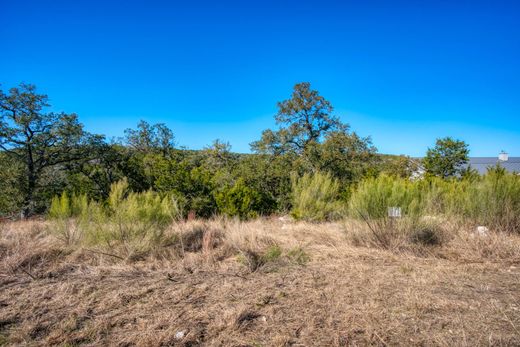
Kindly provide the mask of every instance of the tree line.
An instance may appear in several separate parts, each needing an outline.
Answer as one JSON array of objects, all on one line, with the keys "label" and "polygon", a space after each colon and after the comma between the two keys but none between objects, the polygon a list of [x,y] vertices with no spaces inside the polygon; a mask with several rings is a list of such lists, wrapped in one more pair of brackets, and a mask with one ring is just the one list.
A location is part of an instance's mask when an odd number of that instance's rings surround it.
[{"label": "tree line", "polygon": [[428,150],[422,161],[405,156],[380,155],[369,137],[361,137],[335,114],[332,104],[311,87],[310,83],[304,82],[295,85],[289,98],[277,104],[278,111],[275,117],[277,128],[263,131],[259,140],[251,143],[252,154],[233,153],[229,144],[218,139],[202,150],[196,151],[178,147],[172,130],[164,124],[151,124],[142,120],[135,129],[126,129],[122,139],[109,141],[104,136],[87,132],[75,113],[49,112],[48,95],[38,93],[34,85],[23,83],[6,91],[0,90],[0,215],[25,217],[46,212],[53,197],[65,192],[84,195],[96,201],[104,201],[109,197],[111,184],[126,179],[131,190],[138,192],[152,190],[160,194],[175,196],[185,214],[192,213],[199,217],[209,217],[215,214],[224,214],[243,218],[287,212],[291,207],[291,183],[294,178],[318,172],[326,173],[339,182],[342,196],[347,200],[352,187],[363,179],[383,174],[408,178],[422,165],[428,175],[437,176],[447,179],[476,174],[462,167],[468,160],[468,147],[466,143],[450,138],[438,139],[434,147]]}]

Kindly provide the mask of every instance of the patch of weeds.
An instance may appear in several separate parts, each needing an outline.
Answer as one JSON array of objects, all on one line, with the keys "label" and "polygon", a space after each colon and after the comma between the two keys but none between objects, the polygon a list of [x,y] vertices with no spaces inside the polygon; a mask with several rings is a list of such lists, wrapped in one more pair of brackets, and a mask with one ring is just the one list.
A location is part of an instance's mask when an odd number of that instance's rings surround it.
[{"label": "patch of weeds", "polygon": [[296,247],[292,249],[287,253],[287,257],[292,261],[299,265],[304,265],[310,261],[310,256],[300,247]]},{"label": "patch of weeds", "polygon": [[0,334],[0,346],[2,346],[7,345],[9,341],[8,340],[7,336],[6,336],[2,334]]},{"label": "patch of weeds", "polygon": [[278,245],[274,245],[270,247],[264,252],[260,253],[252,250],[247,250],[242,252],[238,257],[238,261],[242,264],[246,266],[251,272],[255,272],[262,267],[267,264],[275,262],[282,256],[282,249]]},{"label": "patch of weeds", "polygon": [[274,245],[270,247],[269,247],[266,251],[262,256],[263,259],[265,263],[276,261],[278,259],[279,259],[282,254],[282,250],[278,245]]}]

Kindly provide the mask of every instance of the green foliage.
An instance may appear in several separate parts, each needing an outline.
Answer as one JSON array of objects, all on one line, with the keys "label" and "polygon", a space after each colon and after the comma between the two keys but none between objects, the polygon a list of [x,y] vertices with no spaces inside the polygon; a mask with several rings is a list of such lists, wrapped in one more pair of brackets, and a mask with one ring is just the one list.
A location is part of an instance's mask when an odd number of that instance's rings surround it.
[{"label": "green foliage", "polygon": [[423,164],[427,174],[444,178],[453,177],[460,174],[463,169],[463,165],[468,162],[468,153],[469,155],[468,145],[464,142],[459,140],[455,140],[451,137],[447,137],[442,139],[437,139],[435,147],[427,150],[426,156],[423,160]]},{"label": "green foliage", "polygon": [[[153,245],[161,240],[164,231],[172,222],[180,217],[181,213],[176,200],[170,195],[162,196],[155,192],[149,191],[138,193],[129,190],[127,180],[123,180],[113,184],[106,205],[93,201],[88,201],[86,195],[73,195],[69,198],[68,194],[64,192],[60,197],[53,198],[49,214],[52,219],[56,221],[55,227],[68,241],[73,231],[80,234],[75,236],[77,240],[81,239],[88,244],[97,245],[103,245],[124,244],[128,250],[132,250],[132,246],[140,243],[137,241],[148,240]],[[63,223],[70,218],[75,219],[75,224]]]},{"label": "green foliage", "polygon": [[91,153],[90,148],[102,140],[101,136],[93,136],[85,132],[76,114],[55,113],[43,111],[49,106],[47,95],[36,93],[36,86],[22,83],[19,87],[10,89],[8,95],[0,89],[0,148],[7,155],[20,161],[24,166],[24,182],[22,186],[23,196],[23,213],[25,216],[34,213],[36,204],[35,195],[40,186],[40,179],[47,169],[59,165],[88,160]]},{"label": "green foliage", "polygon": [[468,184],[465,190],[465,198],[463,204],[458,204],[457,212],[465,217],[473,220],[482,225],[503,230],[520,232],[520,176],[515,174],[508,173],[503,170],[494,168],[481,178]]},{"label": "green foliage", "polygon": [[352,192],[350,198],[350,210],[352,215],[364,218],[377,219],[388,217],[388,207],[400,207],[403,214],[418,217],[423,211],[422,193],[419,183],[401,178],[388,176],[384,174],[374,178],[368,178],[361,182]]},{"label": "green foliage", "polygon": [[402,209],[403,216],[417,220],[422,216],[429,215],[443,215],[463,218],[479,225],[483,225],[500,230],[514,232],[520,231],[520,176],[500,170],[492,169],[485,176],[459,180],[446,180],[433,177],[428,179],[415,181],[382,175],[376,178],[369,178],[364,180],[352,190],[349,206],[351,215],[368,219],[386,219],[388,207],[394,206]]},{"label": "green foliage", "polygon": [[216,201],[219,212],[229,216],[237,216],[243,219],[256,217],[261,210],[261,195],[256,191],[246,186],[243,180],[239,179],[232,187],[226,188],[216,194]]},{"label": "green foliage", "polygon": [[304,249],[300,247],[296,247],[292,249],[287,253],[287,257],[294,262],[299,265],[304,265],[310,261],[310,256],[306,253]]},{"label": "green foliage", "polygon": [[67,193],[64,191],[61,196],[57,196],[52,199],[51,204],[49,211],[49,216],[54,219],[65,219],[72,216],[71,210],[72,212],[71,204]]},{"label": "green foliage", "polygon": [[173,132],[164,124],[160,123],[152,125],[141,119],[136,129],[125,129],[125,141],[128,146],[140,152],[144,153],[159,152],[166,156],[170,154],[175,144]]},{"label": "green foliage", "polygon": [[23,203],[23,193],[22,188],[24,183],[23,180],[23,163],[5,154],[0,152],[0,216],[11,216],[20,211]]},{"label": "green foliage", "polygon": [[[296,84],[290,98],[279,103],[275,118],[279,129],[265,131],[261,140],[252,144],[256,154],[232,154],[230,144],[218,140],[199,152],[174,148],[173,132],[163,124],[150,125],[142,120],[135,129],[127,129],[124,143],[106,143],[102,137],[85,133],[75,114],[44,112],[48,105],[47,95],[37,93],[34,86],[23,84],[4,93],[0,90],[0,216],[12,216],[19,213],[48,212],[72,242],[80,237],[95,244],[130,243],[140,238],[158,238],[171,220],[189,214],[207,218],[219,213],[244,219],[274,213],[291,213],[295,218],[313,221],[331,220],[347,214],[379,223],[386,228],[388,207],[400,207],[408,224],[417,226],[423,215],[446,215],[458,217],[499,230],[518,231],[520,227],[520,176],[509,174],[500,166],[492,168],[482,177],[466,165],[468,150],[466,143],[450,138],[438,139],[434,148],[429,150],[423,162],[427,174],[425,179],[413,181],[408,179],[417,168],[418,162],[408,157],[377,155],[369,137],[360,137],[334,115],[332,104],[306,83]],[[419,235],[428,233],[418,226]]]},{"label": "green foliage", "polygon": [[262,256],[264,262],[266,263],[275,261],[280,258],[282,254],[282,250],[280,246],[276,245],[272,245],[272,246],[268,248]]},{"label": "green foliage", "polygon": [[330,102],[320,95],[318,91],[312,89],[309,82],[295,84],[291,98],[278,103],[278,112],[275,117],[276,123],[281,125],[278,131],[266,130],[263,132],[261,140],[251,144],[253,150],[259,153],[281,154],[289,152],[302,153],[306,150],[309,144],[320,142],[327,133],[339,130],[345,130],[349,127],[342,123],[337,116],[332,115],[333,108]]},{"label": "green foliage", "polygon": [[419,167],[419,161],[403,155],[398,156],[383,156],[381,163],[381,171],[386,174],[390,176],[394,176],[404,178],[408,178],[412,177],[413,173],[417,171]]},{"label": "green foliage", "polygon": [[252,189],[260,193],[262,198],[260,208],[261,214],[269,214],[275,212],[285,212],[289,210],[291,205],[291,180],[290,169],[293,164],[293,158],[289,155],[281,155],[277,156],[267,155],[244,155],[237,164],[232,176],[242,178],[245,184]]},{"label": "green foliage", "polygon": [[375,166],[376,158],[376,150],[372,145],[370,138],[363,138],[359,136],[354,132],[350,133],[345,130],[328,132],[323,143],[313,143],[308,146],[302,159],[308,163],[310,170],[316,170],[329,173],[340,181],[345,186],[358,181],[367,175],[371,167]]},{"label": "green foliage", "polygon": [[293,208],[290,214],[297,219],[302,219],[310,221],[324,221],[334,219],[341,216],[343,207],[339,199],[339,183],[328,174],[318,172],[312,175],[310,174],[304,174],[301,178],[293,174],[292,183],[292,188]]}]

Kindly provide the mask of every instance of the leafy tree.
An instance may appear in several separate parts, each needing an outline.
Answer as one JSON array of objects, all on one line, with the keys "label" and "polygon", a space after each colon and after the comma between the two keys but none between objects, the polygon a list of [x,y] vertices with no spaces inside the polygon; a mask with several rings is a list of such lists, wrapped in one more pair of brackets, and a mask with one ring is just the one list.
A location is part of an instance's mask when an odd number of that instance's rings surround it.
[{"label": "leafy tree", "polygon": [[125,143],[130,147],[140,152],[146,153],[159,152],[166,156],[169,155],[175,144],[173,132],[163,123],[159,123],[151,125],[142,119],[136,129],[125,129]]},{"label": "leafy tree", "polygon": [[251,146],[253,150],[259,153],[281,154],[289,152],[304,153],[310,144],[320,142],[327,133],[339,130],[345,130],[349,127],[340,121],[338,117],[332,115],[333,109],[332,104],[319,94],[318,91],[311,89],[310,83],[304,82],[295,85],[290,99],[278,103],[278,112],[275,117],[276,123],[281,126],[278,131],[268,130],[263,131],[261,140],[252,143]]},{"label": "leafy tree", "polygon": [[25,217],[34,211],[34,196],[39,180],[45,169],[69,163],[76,160],[85,160],[90,158],[89,146],[100,142],[102,137],[91,135],[83,131],[83,127],[78,121],[77,114],[56,113],[43,111],[49,106],[47,95],[37,93],[34,85],[21,83],[19,87],[11,88],[7,94],[0,90],[0,148],[10,156],[24,162],[23,208],[22,213]]},{"label": "leafy tree", "polygon": [[389,156],[382,158],[382,170],[380,170],[390,176],[398,177],[403,178],[408,178],[412,177],[413,173],[417,171],[419,167],[419,161],[404,155],[397,156]]},{"label": "leafy tree", "polygon": [[202,156],[204,157],[204,165],[210,170],[214,171],[219,169],[228,168],[235,164],[236,159],[231,150],[231,146],[228,142],[224,142],[218,139],[216,139],[211,146],[206,146],[202,152]]},{"label": "leafy tree", "polygon": [[444,178],[453,177],[457,175],[460,175],[464,168],[462,167],[469,161],[468,157],[469,151],[468,146],[464,141],[456,140],[450,137],[446,137],[441,139],[437,139],[436,144],[434,148],[428,148],[426,156],[423,160],[424,167],[427,174]]},{"label": "leafy tree", "polygon": [[5,153],[0,152],[0,216],[9,216],[19,210],[23,202],[21,188],[24,184],[21,180],[23,176],[23,162],[13,157],[9,156]]},{"label": "leafy tree", "polygon": [[215,186],[215,178],[218,172],[211,171],[199,161],[198,155],[194,153],[188,153],[186,157],[178,161],[165,159],[156,161],[154,176],[155,178],[154,189],[162,193],[170,193],[176,196],[181,203],[185,212],[193,211],[197,216],[204,217],[210,217],[217,211],[216,203],[214,198]]},{"label": "leafy tree", "polygon": [[130,186],[133,191],[145,191],[152,187],[150,183],[151,179],[146,174],[143,163],[144,159],[143,156],[138,156],[127,148],[118,144],[104,143],[94,148],[96,160],[74,162],[68,165],[67,170],[67,190],[71,192],[85,194],[90,198],[97,200],[107,199],[109,195],[112,184],[121,180],[126,177]]},{"label": "leafy tree", "polygon": [[276,156],[265,154],[250,154],[246,155],[242,155],[232,176],[242,178],[247,186],[261,193],[262,197],[262,213],[267,214],[277,211],[282,212],[286,212],[290,209],[291,203],[291,171],[294,171],[295,156],[289,154]]},{"label": "leafy tree", "polygon": [[307,155],[310,159],[312,165],[313,171],[317,171],[327,172],[339,179],[344,183],[349,184],[357,181],[364,177],[374,165],[377,159],[376,154],[376,149],[372,144],[370,138],[365,138],[361,137],[354,132],[350,133],[345,130],[337,130],[327,134],[323,143],[313,146]]}]

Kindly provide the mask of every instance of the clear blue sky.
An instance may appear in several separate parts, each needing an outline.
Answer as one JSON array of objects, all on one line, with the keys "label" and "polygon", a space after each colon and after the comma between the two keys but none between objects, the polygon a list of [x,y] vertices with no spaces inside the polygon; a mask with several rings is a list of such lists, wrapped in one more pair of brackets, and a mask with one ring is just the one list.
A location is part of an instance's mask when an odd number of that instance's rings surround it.
[{"label": "clear blue sky", "polygon": [[0,82],[4,90],[22,81],[36,84],[41,91],[49,95],[55,110],[78,113],[87,130],[112,136],[121,136],[125,128],[135,126],[139,119],[165,123],[175,132],[178,144],[199,149],[218,138],[230,142],[234,151],[247,152],[251,141],[258,139],[263,129],[273,127],[276,102],[288,97],[295,82],[308,81],[333,103],[338,115],[362,136],[371,135],[380,152],[419,156],[439,137],[450,135],[469,142],[472,156],[493,156],[503,149],[514,155],[520,155],[520,1],[447,1],[211,1],[14,1],[0,0],[1,37]]}]

